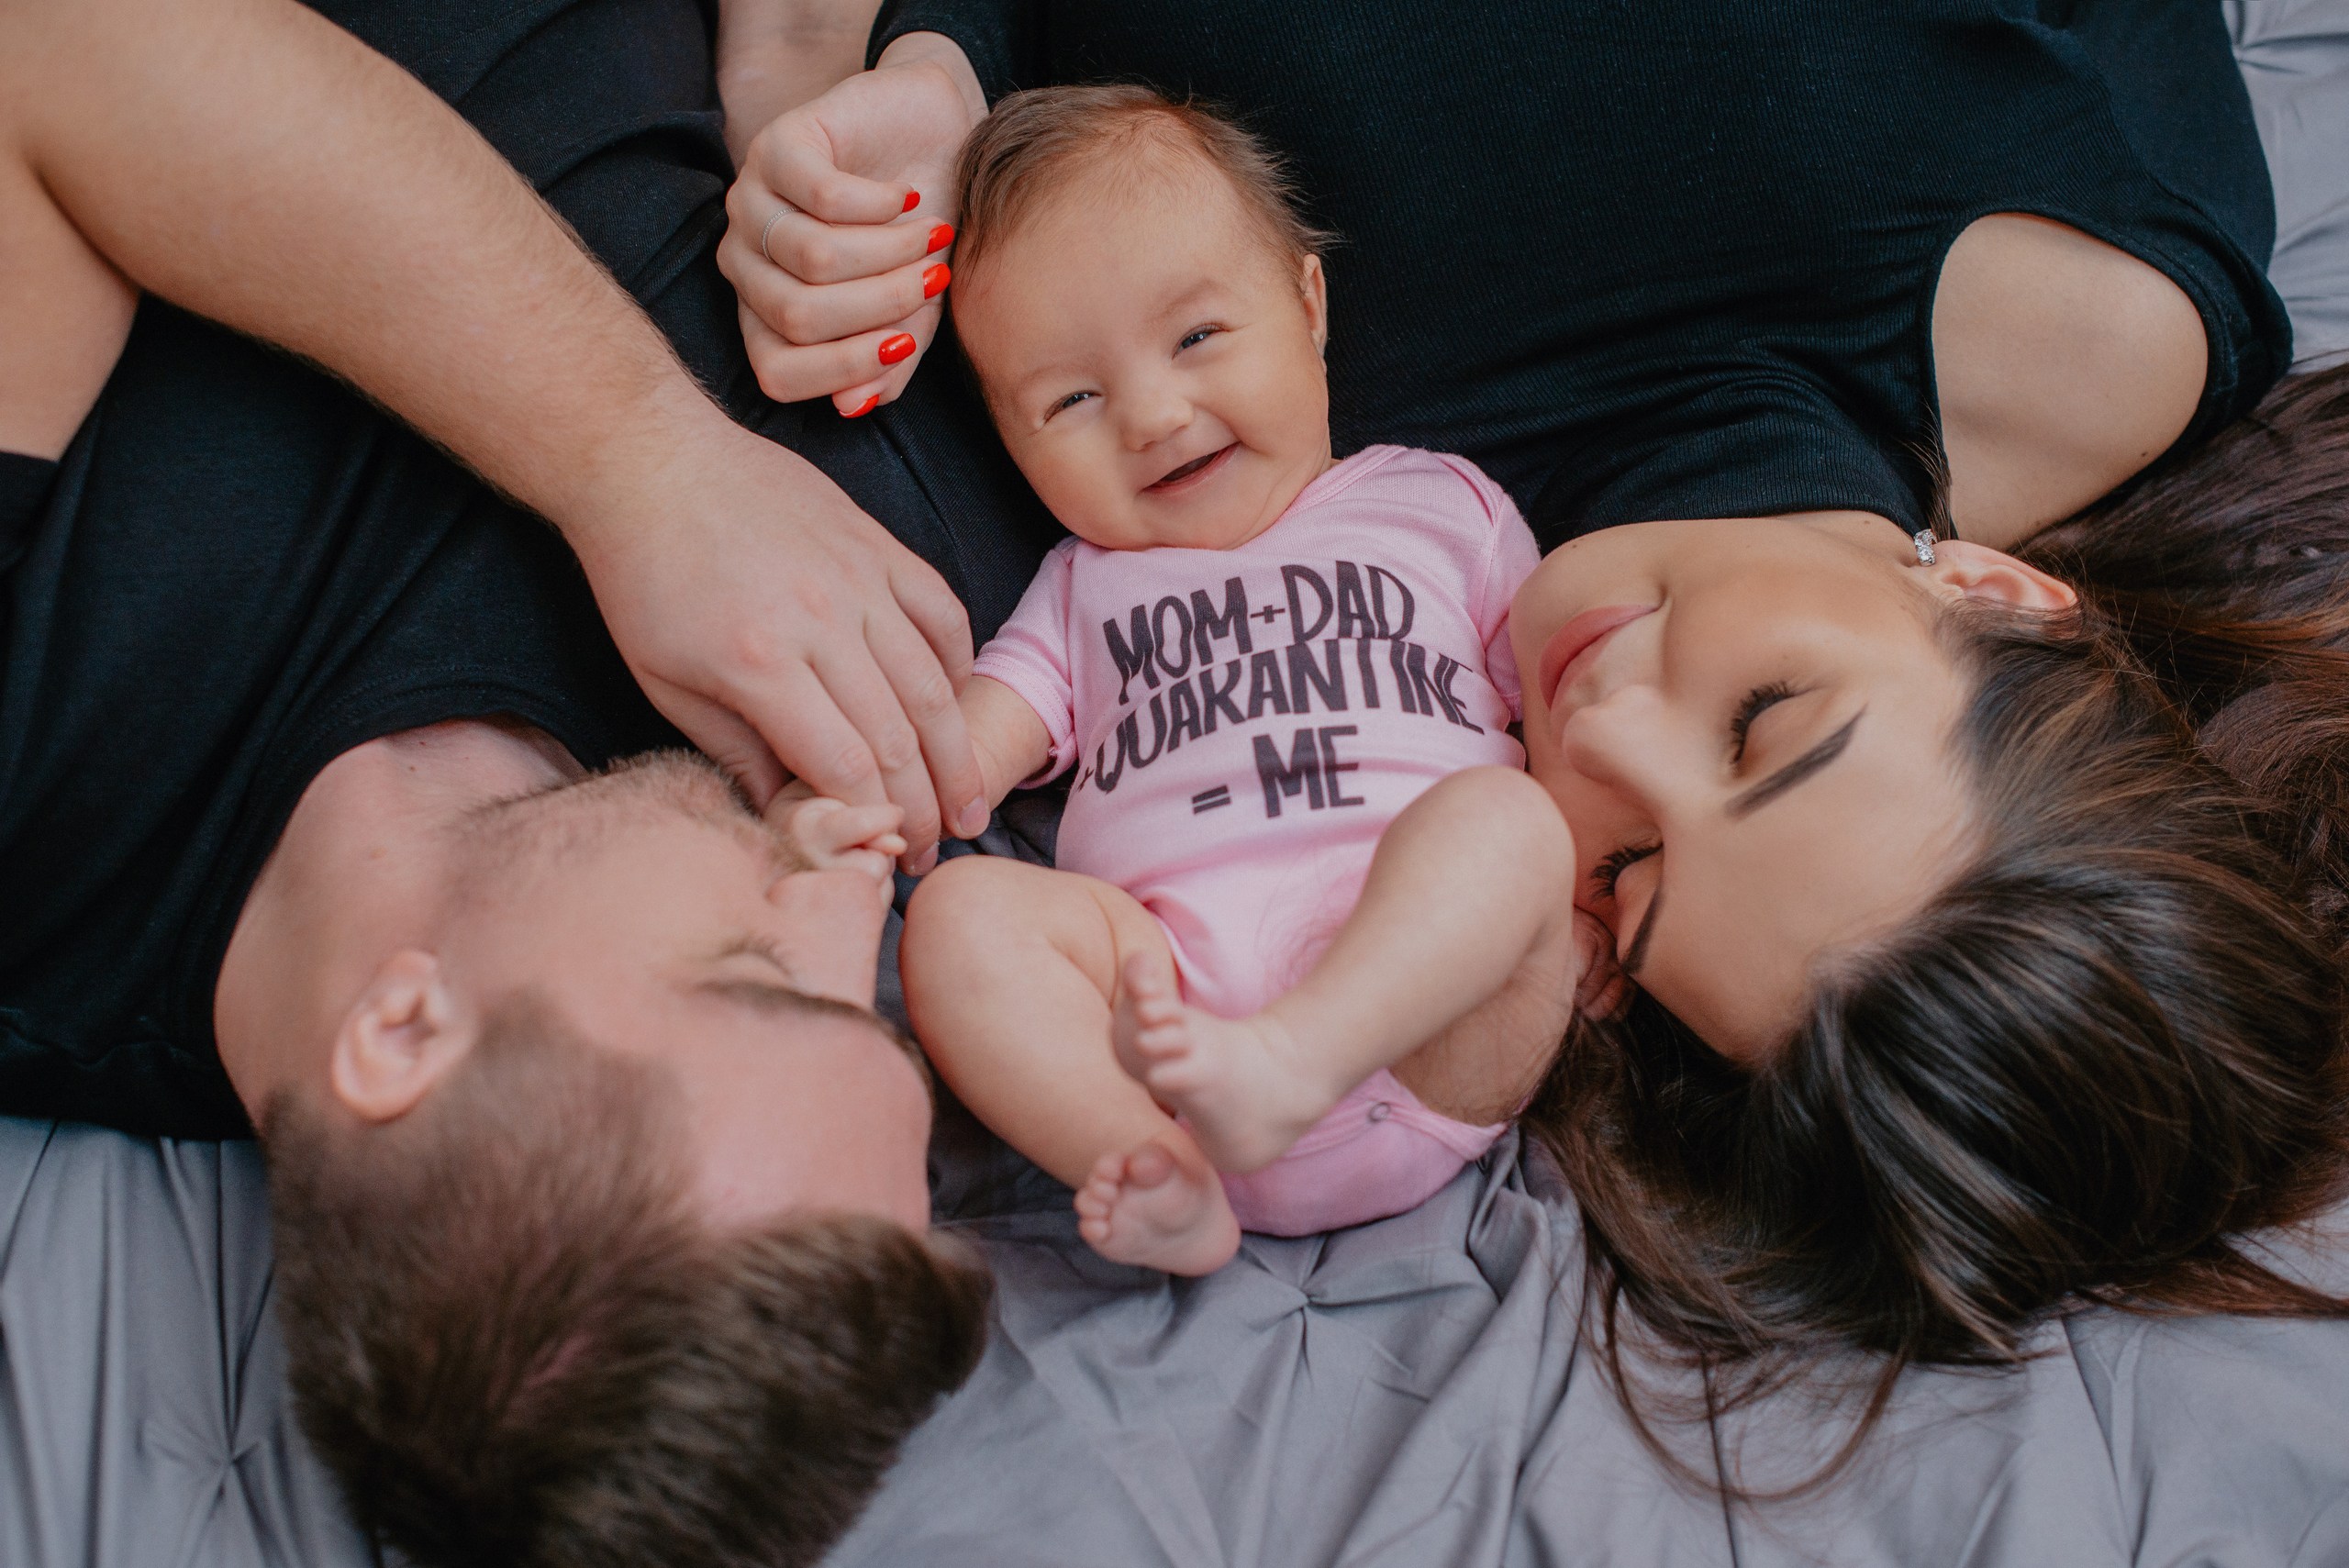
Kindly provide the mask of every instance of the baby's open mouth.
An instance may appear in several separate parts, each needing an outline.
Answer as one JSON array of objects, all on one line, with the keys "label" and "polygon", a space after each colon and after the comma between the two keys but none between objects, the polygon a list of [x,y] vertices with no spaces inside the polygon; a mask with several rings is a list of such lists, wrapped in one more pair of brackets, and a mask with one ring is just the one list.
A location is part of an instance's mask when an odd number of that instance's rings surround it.
[{"label": "baby's open mouth", "polygon": [[1147,487],[1148,492],[1162,493],[1177,488],[1202,476],[1214,468],[1236,450],[1236,441],[1178,466]]}]

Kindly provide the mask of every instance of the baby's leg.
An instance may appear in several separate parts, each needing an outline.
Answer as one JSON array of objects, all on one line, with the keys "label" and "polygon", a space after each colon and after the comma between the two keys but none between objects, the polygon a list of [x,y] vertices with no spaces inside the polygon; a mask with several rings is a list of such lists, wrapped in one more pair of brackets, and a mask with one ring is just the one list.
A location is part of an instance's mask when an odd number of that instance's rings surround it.
[{"label": "baby's leg", "polygon": [[[1245,1173],[1268,1163],[1372,1072],[1401,1062],[1486,1003],[1502,1006],[1511,980],[1538,955],[1564,955],[1562,997],[1573,996],[1573,840],[1553,803],[1525,773],[1486,766],[1446,777],[1420,796],[1385,830],[1356,907],[1304,980],[1250,1019],[1224,1020],[1180,1004],[1163,959],[1144,951],[1127,960],[1116,1028],[1119,1059],[1163,1103],[1180,1111],[1219,1169]],[[1443,1068],[1475,1067],[1464,1033],[1431,1061]],[[1523,1072],[1513,1062],[1508,1091]]]},{"label": "baby's leg", "polygon": [[909,906],[899,956],[907,1002],[918,1038],[953,1092],[991,1129],[1075,1191],[1081,1230],[1089,1244],[1112,1260],[1195,1275],[1219,1268],[1236,1250],[1239,1232],[1215,1170],[1194,1141],[1116,1062],[1108,1044],[1116,980],[1126,959],[1141,953],[1172,963],[1163,931],[1138,901],[1107,883],[996,857],[968,856],[948,861],[925,879]]}]

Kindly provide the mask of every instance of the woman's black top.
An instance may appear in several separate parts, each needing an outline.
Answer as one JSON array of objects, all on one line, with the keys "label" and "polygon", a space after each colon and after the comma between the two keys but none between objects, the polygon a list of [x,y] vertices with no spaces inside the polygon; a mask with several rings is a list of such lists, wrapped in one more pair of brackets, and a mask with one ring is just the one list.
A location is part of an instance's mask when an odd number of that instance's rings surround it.
[{"label": "woman's black top", "polygon": [[2262,272],[2273,238],[2272,194],[2217,0],[888,0],[873,43],[927,29],[960,42],[987,92],[1095,80],[1137,80],[1231,107],[1293,161],[1314,219],[1341,237],[1330,256],[1332,422],[1340,453],[1379,440],[1471,455],[1526,503],[1543,545],[1611,523],[1853,506],[1919,526],[1931,488],[1914,451],[1936,447],[1930,311],[1942,258],[1968,222],[1995,212],[2057,218],[2137,256],[2172,278],[2199,308],[2210,340],[2210,381],[2188,441],[2247,409],[2289,361],[2289,324]]},{"label": "woman's black top", "polygon": [[[0,455],[0,1114],[83,1118],[145,1133],[222,1137],[247,1126],[217,1060],[211,1014],[220,961],[251,884],[306,785],[333,757],[378,736],[447,719],[509,714],[544,729],[587,764],[678,739],[643,699],[607,635],[584,580],[554,531],[499,498],[399,424],[311,368],[161,303],[145,300],[103,396],[59,464]],[[861,422],[761,399],[742,354],[733,297],[712,261],[730,172],[716,112],[708,8],[692,0],[406,0],[398,6],[336,0],[328,13],[446,96],[535,183],[738,416],[803,451],[948,575],[985,630],[1015,603],[1050,537],[978,415],[929,393]]]}]

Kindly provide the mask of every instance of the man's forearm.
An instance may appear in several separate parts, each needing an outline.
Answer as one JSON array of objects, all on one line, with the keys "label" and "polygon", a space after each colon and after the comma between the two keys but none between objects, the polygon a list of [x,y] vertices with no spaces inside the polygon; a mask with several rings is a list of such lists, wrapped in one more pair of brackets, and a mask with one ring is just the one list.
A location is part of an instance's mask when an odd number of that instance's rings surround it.
[{"label": "man's forearm", "polygon": [[633,302],[587,257],[518,175],[460,117],[399,68],[291,0],[22,0],[0,14],[12,84],[30,86],[27,155],[68,217],[131,281],[163,298],[293,350],[336,372],[581,541],[642,508],[669,446],[723,422]]}]

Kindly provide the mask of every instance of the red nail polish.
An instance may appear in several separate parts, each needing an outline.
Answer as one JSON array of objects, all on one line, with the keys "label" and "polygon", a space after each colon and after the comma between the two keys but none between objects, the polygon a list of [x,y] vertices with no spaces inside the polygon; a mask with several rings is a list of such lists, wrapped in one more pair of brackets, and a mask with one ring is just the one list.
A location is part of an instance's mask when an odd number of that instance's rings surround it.
[{"label": "red nail polish", "polygon": [[947,287],[951,279],[951,271],[947,264],[940,263],[928,268],[923,274],[923,291],[926,298],[934,297]]},{"label": "red nail polish", "polygon": [[910,334],[899,333],[884,339],[878,349],[879,362],[885,366],[896,364],[911,355],[918,346],[916,340]]},{"label": "red nail polish", "polygon": [[878,393],[869,395],[865,401],[854,409],[846,411],[841,417],[851,418],[860,417],[872,412],[880,401]]},{"label": "red nail polish", "polygon": [[918,191],[908,191],[904,202],[901,211],[908,213],[915,209],[920,201],[920,195]]},{"label": "red nail polish", "polygon": [[941,223],[936,226],[930,234],[925,253],[934,253],[952,243],[955,232],[952,225]]}]

